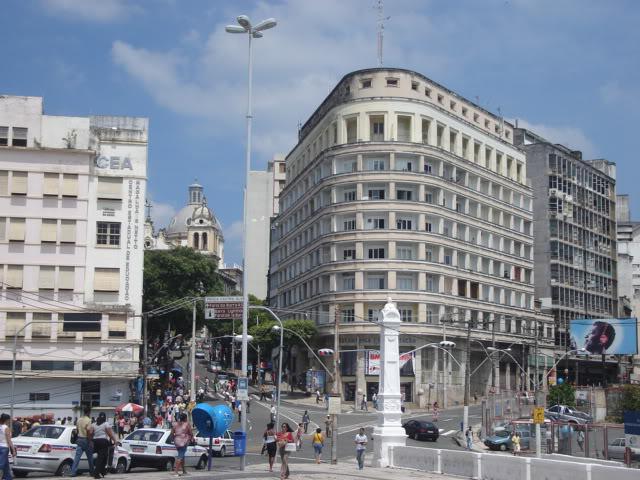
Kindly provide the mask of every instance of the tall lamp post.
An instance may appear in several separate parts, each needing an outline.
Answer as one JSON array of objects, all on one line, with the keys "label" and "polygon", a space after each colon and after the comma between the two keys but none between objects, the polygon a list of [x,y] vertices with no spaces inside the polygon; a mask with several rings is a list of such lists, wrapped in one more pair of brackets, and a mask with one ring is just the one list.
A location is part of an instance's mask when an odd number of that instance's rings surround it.
[{"label": "tall lamp post", "polygon": [[[225,27],[226,32],[237,34],[247,34],[248,38],[248,89],[246,123],[246,147],[245,170],[244,205],[243,218],[243,304],[242,327],[242,376],[246,376],[248,365],[247,355],[248,347],[247,331],[248,327],[248,286],[247,281],[248,275],[246,262],[248,250],[247,232],[248,212],[248,188],[251,157],[252,98],[252,40],[263,36],[262,31],[275,27],[277,23],[275,19],[271,18],[262,21],[254,26],[246,15],[241,15],[237,17],[237,25],[229,25]],[[241,418],[241,431],[246,432],[247,420],[246,414]],[[246,463],[246,456],[242,455],[240,459],[240,469],[244,471]],[[242,411],[246,412],[246,401],[242,399]]]}]

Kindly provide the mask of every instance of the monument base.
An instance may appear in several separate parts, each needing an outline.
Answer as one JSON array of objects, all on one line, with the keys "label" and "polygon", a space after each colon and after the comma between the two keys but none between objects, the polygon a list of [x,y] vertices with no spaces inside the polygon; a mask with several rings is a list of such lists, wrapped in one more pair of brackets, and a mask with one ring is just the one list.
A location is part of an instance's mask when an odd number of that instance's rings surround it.
[{"label": "monument base", "polygon": [[400,426],[379,426],[373,428],[373,454],[372,467],[387,467],[390,465],[389,449],[390,446],[406,446],[406,439],[407,437],[404,429]]}]

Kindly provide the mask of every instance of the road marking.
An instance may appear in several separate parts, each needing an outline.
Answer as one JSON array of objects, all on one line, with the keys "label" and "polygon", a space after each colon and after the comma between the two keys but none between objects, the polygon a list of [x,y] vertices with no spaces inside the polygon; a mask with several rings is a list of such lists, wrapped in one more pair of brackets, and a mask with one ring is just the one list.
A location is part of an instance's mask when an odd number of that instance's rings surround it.
[{"label": "road marking", "polygon": [[448,436],[457,432],[457,430],[451,430],[447,431],[448,432],[442,434],[442,436]]}]

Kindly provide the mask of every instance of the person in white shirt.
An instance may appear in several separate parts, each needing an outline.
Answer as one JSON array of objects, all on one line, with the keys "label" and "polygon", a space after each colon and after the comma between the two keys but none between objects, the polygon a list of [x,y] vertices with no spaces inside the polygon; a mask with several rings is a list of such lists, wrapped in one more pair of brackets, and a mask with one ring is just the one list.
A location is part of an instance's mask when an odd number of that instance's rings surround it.
[{"label": "person in white shirt", "polygon": [[355,437],[354,442],[356,445],[356,459],[358,463],[358,469],[363,471],[366,446],[367,442],[368,444],[368,439],[366,434],[364,428],[360,428],[359,433]]},{"label": "person in white shirt", "polygon": [[9,425],[11,424],[11,417],[7,414],[3,413],[0,417],[0,473],[3,479],[8,480],[12,480],[12,474],[11,467],[9,463],[9,452],[15,460],[17,452],[12,442],[12,429]]}]

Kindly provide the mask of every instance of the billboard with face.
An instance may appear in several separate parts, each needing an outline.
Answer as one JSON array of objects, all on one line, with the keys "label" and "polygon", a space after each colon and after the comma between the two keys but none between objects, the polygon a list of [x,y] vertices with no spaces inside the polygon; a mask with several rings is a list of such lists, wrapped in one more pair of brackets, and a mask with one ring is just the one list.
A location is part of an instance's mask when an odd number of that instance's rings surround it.
[{"label": "billboard with face", "polygon": [[570,327],[572,349],[585,349],[587,354],[598,354],[625,355],[636,354],[638,350],[637,329],[637,318],[609,318],[607,319],[579,319],[571,320]]}]

